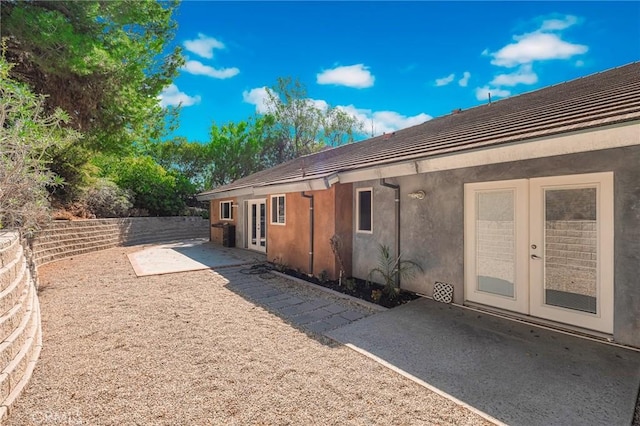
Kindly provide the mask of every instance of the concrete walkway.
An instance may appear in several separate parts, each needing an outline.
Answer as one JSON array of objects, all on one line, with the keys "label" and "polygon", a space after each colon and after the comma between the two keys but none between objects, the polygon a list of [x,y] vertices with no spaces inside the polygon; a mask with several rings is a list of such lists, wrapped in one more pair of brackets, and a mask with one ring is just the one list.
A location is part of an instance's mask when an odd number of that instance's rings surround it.
[{"label": "concrete walkway", "polygon": [[217,268],[242,265],[266,261],[265,254],[240,249],[223,247],[209,242],[205,239],[193,239],[179,242],[153,246],[128,254],[129,259],[135,272],[138,277]]},{"label": "concrete walkway", "polygon": [[[216,270],[225,267],[224,277],[229,280],[228,288],[246,298],[261,305],[300,328],[318,334],[346,325],[371,314],[386,309],[379,306],[338,294],[308,283],[296,283],[283,287],[280,280],[268,281],[278,273],[271,272],[261,273],[250,266],[267,261],[264,254],[236,248],[228,248],[213,244],[203,239],[195,239],[149,247],[127,254],[137,277],[210,269]],[[310,288],[314,288],[318,291],[295,291],[300,285]]]},{"label": "concrete walkway", "polygon": [[285,280],[278,279],[270,280],[270,276],[276,277],[275,273],[269,272],[261,274],[254,274],[252,269],[248,267],[243,269],[239,268],[226,269],[223,276],[230,281],[226,287],[244,298],[262,306],[297,327],[304,330],[319,334],[350,324],[375,313],[385,311],[385,308],[339,294],[312,284],[295,282],[291,279]]},{"label": "concrete walkway", "polygon": [[329,332],[328,336],[374,358],[379,359],[509,425],[631,425],[640,382],[640,353],[601,343],[425,299],[420,299]]}]

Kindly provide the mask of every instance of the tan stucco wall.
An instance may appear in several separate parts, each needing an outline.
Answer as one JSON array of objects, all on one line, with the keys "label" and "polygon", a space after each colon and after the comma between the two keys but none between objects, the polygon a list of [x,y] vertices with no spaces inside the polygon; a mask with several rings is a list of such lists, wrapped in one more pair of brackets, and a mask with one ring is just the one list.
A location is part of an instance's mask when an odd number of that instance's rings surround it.
[{"label": "tan stucco wall", "polygon": [[[236,225],[237,227],[239,212],[240,214],[238,205],[236,197],[230,198],[211,200],[210,203],[210,225],[221,223]],[[220,203],[230,201],[232,202],[233,218],[232,220],[220,220]],[[217,244],[222,244],[222,228],[215,228],[210,226],[210,240]]]},{"label": "tan stucco wall", "polygon": [[285,225],[272,224],[270,215],[271,211],[271,196],[267,197],[267,256],[269,261],[278,263],[294,269],[298,268],[305,273],[309,273],[308,263],[309,241],[309,199],[302,197],[302,193],[289,193],[285,194]]},{"label": "tan stucco wall", "polygon": [[[343,247],[342,254],[346,277],[350,277],[352,273],[353,221],[353,189],[352,184],[339,184],[335,186],[335,205],[336,225],[335,232],[341,239]],[[336,269],[337,273],[339,273],[339,269]]]},{"label": "tan stucco wall", "polygon": [[314,250],[314,275],[318,276],[325,270],[329,279],[335,279],[338,270],[337,261],[331,249],[330,239],[335,232],[336,220],[335,195],[335,186],[328,190],[312,192],[315,197],[315,227]]},{"label": "tan stucco wall", "polygon": [[[327,190],[305,192],[314,196],[314,251],[313,274],[317,276],[325,270],[329,279],[337,279],[339,275],[339,265],[331,249],[330,238],[336,233],[340,235],[343,241],[344,260],[347,276],[350,275],[351,261],[351,227],[352,219],[351,184],[345,185],[336,185]],[[309,264],[310,234],[310,217],[309,212],[310,200],[302,196],[302,192],[285,194],[286,212],[285,225],[271,224],[270,220],[271,204],[271,196],[267,197],[268,224],[267,241],[268,261],[282,263],[291,268],[298,269],[303,272],[310,273]]]}]

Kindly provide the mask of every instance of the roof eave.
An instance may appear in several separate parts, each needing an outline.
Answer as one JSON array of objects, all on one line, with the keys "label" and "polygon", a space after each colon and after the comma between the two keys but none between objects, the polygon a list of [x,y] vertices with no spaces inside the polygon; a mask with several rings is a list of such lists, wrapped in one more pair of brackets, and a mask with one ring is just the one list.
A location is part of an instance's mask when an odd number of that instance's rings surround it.
[{"label": "roof eave", "polygon": [[236,197],[241,196],[251,195],[255,192],[253,187],[243,187],[224,191],[218,191],[214,192],[210,191],[204,192],[197,195],[196,198],[199,201],[207,201],[217,199]]}]

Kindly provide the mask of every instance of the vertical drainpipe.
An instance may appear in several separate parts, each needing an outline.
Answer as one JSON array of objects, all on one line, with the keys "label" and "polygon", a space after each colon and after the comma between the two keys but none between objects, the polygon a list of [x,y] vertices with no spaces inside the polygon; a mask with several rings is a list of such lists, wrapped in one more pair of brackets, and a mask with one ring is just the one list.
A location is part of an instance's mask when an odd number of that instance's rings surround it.
[{"label": "vertical drainpipe", "polygon": [[[400,256],[401,251],[400,228],[401,224],[400,207],[400,185],[391,184],[386,182],[385,178],[380,179],[380,180],[380,185],[386,187],[390,188],[395,190],[395,217],[396,221],[395,232],[396,258]],[[400,274],[396,274],[396,284],[399,289],[400,287]]]},{"label": "vertical drainpipe", "polygon": [[309,261],[309,274],[313,276],[314,256],[314,195],[308,195],[303,191],[301,196],[310,200],[310,231],[310,240]]}]

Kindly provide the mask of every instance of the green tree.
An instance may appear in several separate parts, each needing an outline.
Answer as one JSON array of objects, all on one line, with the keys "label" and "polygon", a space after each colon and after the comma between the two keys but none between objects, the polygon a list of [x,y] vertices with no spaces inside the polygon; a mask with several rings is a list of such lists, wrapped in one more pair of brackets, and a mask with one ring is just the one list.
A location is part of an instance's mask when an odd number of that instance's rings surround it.
[{"label": "green tree", "polygon": [[158,106],[157,96],[172,81],[183,61],[179,46],[167,55],[162,54],[167,43],[173,36],[177,25],[171,17],[178,5],[177,1],[130,0],[112,1],[18,1],[2,2],[0,34],[3,40],[7,60],[16,66],[10,71],[13,77],[30,85],[36,93],[47,95],[46,105],[51,112],[58,106],[69,113],[71,126],[85,134],[82,142],[84,147],[105,152],[121,152],[129,149],[133,141],[159,138],[163,132],[166,115],[173,113]]},{"label": "green tree", "polygon": [[207,182],[214,186],[223,185],[266,168],[269,164],[267,158],[271,153],[274,141],[272,133],[275,122],[273,116],[268,115],[261,117],[256,117],[237,123],[229,123],[219,127],[213,122],[210,133],[211,138],[206,147],[209,164],[207,171]]},{"label": "green tree", "polygon": [[208,184],[207,172],[213,160],[210,154],[210,150],[206,144],[195,142],[189,142],[185,137],[176,137],[171,140],[160,142],[148,142],[142,145],[140,152],[144,155],[149,155],[160,165],[167,170],[171,170],[181,174],[193,183],[198,191],[205,189],[205,185]]},{"label": "green tree", "polygon": [[127,157],[101,156],[92,160],[101,171],[101,175],[113,181],[122,189],[133,195],[133,207],[142,210],[146,210],[151,216],[169,216],[183,214],[188,200],[193,197],[196,191],[194,185],[182,175],[174,171],[168,171],[158,164],[149,156],[131,156]]},{"label": "green tree", "polygon": [[48,169],[47,159],[50,150],[72,145],[79,136],[76,132],[62,127],[69,117],[61,110],[57,108],[51,116],[44,112],[44,97],[34,95],[27,86],[11,79],[9,75],[12,66],[0,55],[0,228],[15,227],[26,229],[37,228],[40,223],[49,219],[49,204],[47,187],[61,183],[60,179]]},{"label": "green tree", "polygon": [[272,115],[275,121],[273,128],[274,138],[266,159],[269,166],[281,163],[285,161],[318,151],[327,146],[335,146],[354,141],[354,136],[362,130],[362,123],[339,108],[309,99],[306,88],[299,80],[286,77],[277,79],[277,84],[267,91],[266,109]]}]

